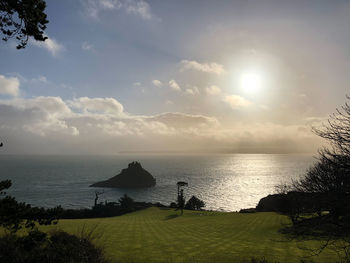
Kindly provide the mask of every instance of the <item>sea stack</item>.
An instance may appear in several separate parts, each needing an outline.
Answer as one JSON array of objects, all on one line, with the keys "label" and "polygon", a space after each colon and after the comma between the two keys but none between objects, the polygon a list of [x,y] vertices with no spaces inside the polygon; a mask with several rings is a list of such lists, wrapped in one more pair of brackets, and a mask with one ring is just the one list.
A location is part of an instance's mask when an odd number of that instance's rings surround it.
[{"label": "sea stack", "polygon": [[107,180],[98,182],[89,186],[92,187],[100,187],[121,188],[142,188],[151,187],[156,185],[156,179],[147,171],[143,168],[139,162],[133,162],[128,164],[128,168],[123,169],[119,174]]}]

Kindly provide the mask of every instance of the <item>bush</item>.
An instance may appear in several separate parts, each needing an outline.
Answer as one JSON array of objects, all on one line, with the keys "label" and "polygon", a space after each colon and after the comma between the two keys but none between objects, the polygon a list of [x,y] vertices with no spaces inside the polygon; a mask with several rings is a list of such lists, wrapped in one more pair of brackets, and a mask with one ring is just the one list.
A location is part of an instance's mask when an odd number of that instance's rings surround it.
[{"label": "bush", "polygon": [[38,230],[32,230],[27,235],[21,236],[12,233],[10,234],[6,234],[0,238],[0,262],[13,263],[47,263],[51,262],[58,263],[107,263],[108,261],[104,257],[102,249],[94,245],[91,241],[91,236],[87,235],[79,237],[62,231],[58,231],[54,232],[49,235]]},{"label": "bush", "polygon": [[205,205],[205,203],[201,200],[195,196],[192,196],[188,201],[185,206],[185,209],[194,210],[201,210]]}]

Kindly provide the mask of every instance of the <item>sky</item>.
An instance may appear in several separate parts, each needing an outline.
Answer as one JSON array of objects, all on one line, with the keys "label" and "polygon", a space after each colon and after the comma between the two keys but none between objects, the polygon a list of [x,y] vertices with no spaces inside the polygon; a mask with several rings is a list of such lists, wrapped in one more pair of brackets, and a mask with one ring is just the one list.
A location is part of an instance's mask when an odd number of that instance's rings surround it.
[{"label": "sky", "polygon": [[315,153],[325,142],[312,133],[311,127],[319,127],[337,107],[343,105],[350,90],[350,1],[330,0],[289,1],[255,0],[230,1],[106,0],[47,0],[47,12],[49,23],[45,32],[48,38],[45,42],[37,42],[31,38],[25,50],[16,50],[16,41],[0,42],[0,138],[4,143],[3,153],[18,154],[115,154],[129,152],[216,153]]}]

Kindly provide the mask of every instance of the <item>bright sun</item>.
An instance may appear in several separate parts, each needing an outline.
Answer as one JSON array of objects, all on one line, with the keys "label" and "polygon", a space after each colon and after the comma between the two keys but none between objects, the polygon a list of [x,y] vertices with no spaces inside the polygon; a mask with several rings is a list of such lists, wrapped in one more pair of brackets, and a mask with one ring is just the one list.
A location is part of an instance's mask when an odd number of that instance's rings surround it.
[{"label": "bright sun", "polygon": [[250,93],[254,93],[258,92],[261,88],[262,84],[262,80],[261,75],[257,73],[248,72],[241,74],[240,85],[241,89],[242,89],[246,92]]}]

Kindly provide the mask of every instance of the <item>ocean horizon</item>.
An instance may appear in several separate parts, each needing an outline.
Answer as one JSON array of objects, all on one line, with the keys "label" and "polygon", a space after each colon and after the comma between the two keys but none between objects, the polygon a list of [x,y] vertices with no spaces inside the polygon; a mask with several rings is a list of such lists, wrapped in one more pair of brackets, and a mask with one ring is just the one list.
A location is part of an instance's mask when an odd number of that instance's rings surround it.
[{"label": "ocean horizon", "polygon": [[[255,207],[260,199],[269,194],[275,193],[275,186],[282,183],[287,183],[302,176],[311,165],[316,161],[312,154],[177,154],[144,154],[89,155],[0,155],[0,180],[8,179],[12,180],[13,186],[6,192],[20,200],[35,206],[52,207],[59,205],[66,208],[87,208],[93,205],[96,191],[103,191],[99,201],[116,201],[125,193],[132,197],[135,201],[158,202],[167,205],[176,200],[176,182],[185,180],[189,184],[184,193],[187,201],[193,194],[207,203],[205,209],[223,211],[237,211],[243,208]],[[137,161],[156,178],[157,182],[155,187],[140,189],[99,188],[89,187],[93,183],[113,177],[133,161]]]}]

